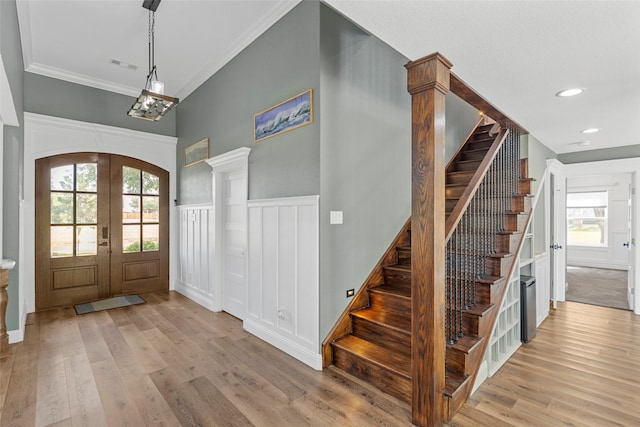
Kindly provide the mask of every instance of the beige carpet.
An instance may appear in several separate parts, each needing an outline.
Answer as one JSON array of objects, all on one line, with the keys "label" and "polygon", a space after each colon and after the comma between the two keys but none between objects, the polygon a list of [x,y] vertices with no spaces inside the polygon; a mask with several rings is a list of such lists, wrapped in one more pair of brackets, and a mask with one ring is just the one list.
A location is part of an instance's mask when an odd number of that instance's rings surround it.
[{"label": "beige carpet", "polygon": [[585,267],[567,266],[567,274],[568,290],[566,294],[566,300],[595,305],[630,310],[627,299],[627,271],[619,270],[602,269]]}]

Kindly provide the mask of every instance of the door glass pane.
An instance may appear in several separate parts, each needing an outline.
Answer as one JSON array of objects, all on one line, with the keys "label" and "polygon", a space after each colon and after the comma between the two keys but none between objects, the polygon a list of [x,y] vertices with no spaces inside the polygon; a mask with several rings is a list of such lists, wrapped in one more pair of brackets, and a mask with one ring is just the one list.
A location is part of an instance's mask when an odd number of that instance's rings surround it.
[{"label": "door glass pane", "polygon": [[143,226],[143,251],[157,251],[159,248],[159,224],[147,224]]},{"label": "door glass pane", "polygon": [[51,192],[51,224],[73,224],[74,210],[74,204],[73,193],[69,193]]},{"label": "door glass pane", "polygon": [[123,186],[123,193],[128,194],[139,194],[141,190],[140,175],[140,170],[131,167],[123,166],[122,174]]},{"label": "door glass pane", "polygon": [[143,222],[159,222],[159,196],[143,196]]},{"label": "door glass pane", "polygon": [[140,225],[123,225],[123,237],[123,252],[140,252]]},{"label": "door glass pane", "polygon": [[144,171],[142,172],[143,186],[143,194],[159,194],[159,177]]},{"label": "door glass pane", "polygon": [[76,226],[77,233],[76,240],[76,255],[78,256],[97,255],[97,226]]},{"label": "door glass pane", "polygon": [[73,234],[74,226],[51,226],[51,257],[69,257],[73,256],[73,248],[74,238]]},{"label": "door glass pane", "polygon": [[124,195],[123,198],[123,215],[122,219],[123,223],[140,223],[140,196],[132,196]]},{"label": "door glass pane", "polygon": [[97,194],[76,194],[76,224],[93,224],[97,223]]},{"label": "door glass pane", "polygon": [[64,190],[69,191],[73,190],[74,186],[74,180],[73,165],[66,165],[51,169],[51,190]]},{"label": "door glass pane", "polygon": [[76,190],[86,192],[97,192],[97,164],[93,163],[87,163],[85,164],[76,164]]}]

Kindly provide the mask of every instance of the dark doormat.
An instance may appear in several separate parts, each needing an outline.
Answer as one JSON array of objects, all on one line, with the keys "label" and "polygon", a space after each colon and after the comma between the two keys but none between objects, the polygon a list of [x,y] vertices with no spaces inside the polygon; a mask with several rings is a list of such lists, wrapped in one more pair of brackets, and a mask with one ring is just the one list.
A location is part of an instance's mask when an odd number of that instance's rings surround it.
[{"label": "dark doormat", "polygon": [[78,315],[104,310],[123,307],[133,305],[142,304],[146,302],[138,295],[128,295],[126,296],[119,296],[103,300],[96,301],[90,303],[78,304],[74,306],[75,310]]}]

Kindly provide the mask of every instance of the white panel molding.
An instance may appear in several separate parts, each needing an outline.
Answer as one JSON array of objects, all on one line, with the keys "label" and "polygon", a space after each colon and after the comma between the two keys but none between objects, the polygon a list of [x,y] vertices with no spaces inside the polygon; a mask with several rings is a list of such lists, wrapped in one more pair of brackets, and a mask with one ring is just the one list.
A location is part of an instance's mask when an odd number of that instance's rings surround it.
[{"label": "white panel molding", "polygon": [[215,248],[214,243],[214,205],[208,204],[206,205],[182,205],[177,207],[178,214],[179,230],[178,250],[179,254],[175,287],[176,291],[210,310],[214,310],[214,296],[212,292],[212,268]]},{"label": "white panel molding", "polygon": [[249,221],[249,258],[247,315],[244,325],[246,329],[315,369],[322,369],[319,330],[319,196],[309,196],[248,201]]},{"label": "white panel molding", "polygon": [[299,345],[299,344],[276,332],[272,329],[256,320],[248,317],[243,324],[244,329],[249,332],[302,362],[316,370],[322,371],[322,355]]},{"label": "white panel molding", "polygon": [[[176,150],[177,138],[103,125],[24,112],[25,127],[24,148],[24,207],[21,211],[21,223],[25,229],[20,241],[21,251],[20,286],[19,291],[26,302],[27,312],[35,312],[35,161],[40,158],[60,154],[79,152],[98,152],[130,156],[157,165],[169,172],[169,200],[176,199]],[[178,245],[170,245],[170,289],[175,288],[175,279],[177,252]],[[176,208],[171,203],[170,210],[170,242],[178,242],[177,235]]]}]

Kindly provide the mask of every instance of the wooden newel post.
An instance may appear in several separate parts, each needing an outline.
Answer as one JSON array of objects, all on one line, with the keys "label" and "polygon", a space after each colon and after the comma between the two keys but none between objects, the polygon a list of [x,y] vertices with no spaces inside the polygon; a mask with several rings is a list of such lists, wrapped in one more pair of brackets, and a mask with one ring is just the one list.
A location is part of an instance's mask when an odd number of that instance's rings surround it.
[{"label": "wooden newel post", "polygon": [[444,422],[445,354],[445,191],[445,98],[449,88],[451,62],[436,53],[405,65],[408,71],[408,89],[412,96],[412,255],[412,422],[418,426],[438,426]]},{"label": "wooden newel post", "polygon": [[7,287],[9,282],[9,270],[4,269],[0,269],[0,358],[7,356],[10,354],[7,330],[6,325],[6,311],[8,303]]}]

